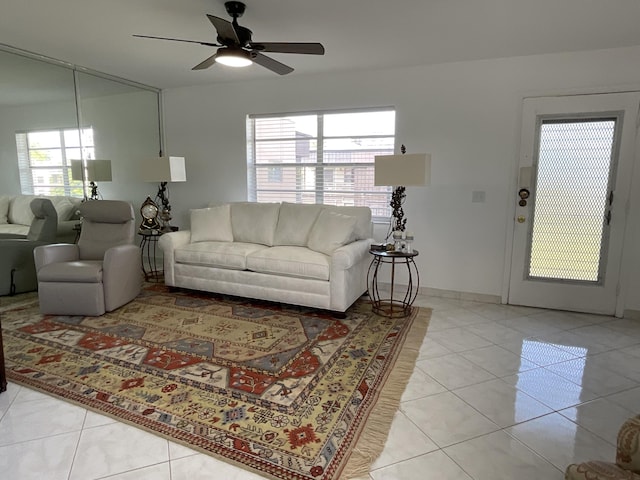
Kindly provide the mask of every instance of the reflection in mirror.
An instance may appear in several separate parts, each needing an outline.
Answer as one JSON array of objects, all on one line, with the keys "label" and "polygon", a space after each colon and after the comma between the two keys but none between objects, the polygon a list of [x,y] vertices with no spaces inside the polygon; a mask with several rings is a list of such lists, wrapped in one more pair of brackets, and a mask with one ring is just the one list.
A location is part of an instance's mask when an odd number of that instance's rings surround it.
[{"label": "reflection in mirror", "polygon": [[[95,159],[106,159],[111,160],[112,182],[101,186],[102,196],[107,199],[127,198],[126,194],[136,190],[135,184],[139,182],[139,165],[142,160],[150,156],[155,156],[160,149],[160,133],[158,117],[158,95],[156,91],[143,89],[138,86],[76,70],[76,86],[78,97],[79,120],[82,131],[92,131],[92,151],[85,150],[84,161]],[[81,145],[86,149],[87,145]]]},{"label": "reflection in mirror", "polygon": [[[65,191],[65,178],[70,177],[65,160],[64,137],[78,131],[73,74],[72,69],[17,54],[0,50],[0,70],[2,74],[0,85],[0,167],[2,171],[0,178],[0,194],[32,193],[37,194],[69,194],[71,185]],[[75,185],[76,194],[82,195],[81,182]]]},{"label": "reflection in mirror", "polygon": [[111,159],[113,183],[101,185],[104,198],[115,198],[137,202],[139,189],[138,164],[142,159],[157,155],[161,148],[159,105],[159,90],[47,58],[0,44],[0,168],[0,195],[34,194],[74,196],[88,198],[88,179],[74,180],[71,173],[71,159],[86,162],[95,159]]}]

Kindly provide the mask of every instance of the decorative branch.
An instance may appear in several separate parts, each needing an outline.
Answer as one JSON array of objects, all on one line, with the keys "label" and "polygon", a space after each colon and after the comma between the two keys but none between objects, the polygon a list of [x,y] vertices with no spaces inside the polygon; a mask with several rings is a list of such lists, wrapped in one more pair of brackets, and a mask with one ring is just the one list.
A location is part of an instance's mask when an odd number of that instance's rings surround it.
[{"label": "decorative branch", "polygon": [[394,225],[392,231],[405,231],[407,219],[404,218],[403,204],[405,200],[406,196],[406,188],[403,186],[397,186],[394,190],[392,194],[390,205],[393,210]]},{"label": "decorative branch", "polygon": [[[392,231],[405,231],[407,219],[404,218],[403,206],[406,196],[406,188],[403,186],[396,186],[392,194],[390,205],[393,210],[394,225]],[[401,144],[401,154],[406,154],[406,148],[404,144]]]}]

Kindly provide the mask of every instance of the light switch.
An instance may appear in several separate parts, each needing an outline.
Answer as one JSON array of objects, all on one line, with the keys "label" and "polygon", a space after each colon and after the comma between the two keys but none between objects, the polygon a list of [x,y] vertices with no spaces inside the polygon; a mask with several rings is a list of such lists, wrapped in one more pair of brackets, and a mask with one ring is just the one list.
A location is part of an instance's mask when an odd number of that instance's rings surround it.
[{"label": "light switch", "polygon": [[472,194],[472,203],[484,203],[486,199],[486,192],[484,191],[473,191]]}]

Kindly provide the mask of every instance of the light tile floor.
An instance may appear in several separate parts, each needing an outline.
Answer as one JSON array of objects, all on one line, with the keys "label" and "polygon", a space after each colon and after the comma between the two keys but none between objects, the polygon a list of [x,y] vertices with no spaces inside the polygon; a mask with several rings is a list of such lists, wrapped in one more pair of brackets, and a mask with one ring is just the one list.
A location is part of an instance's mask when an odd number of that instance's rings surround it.
[{"label": "light tile floor", "polygon": [[[614,460],[616,431],[626,418],[640,412],[640,321],[573,313],[496,305],[420,296],[415,304],[433,308],[432,320],[412,376],[395,416],[385,448],[364,480],[464,480],[561,480],[567,464],[591,459]],[[7,391],[0,396],[0,478],[12,480],[79,480],[100,479],[123,480],[256,480],[260,477],[119,422],[11,383]]]}]

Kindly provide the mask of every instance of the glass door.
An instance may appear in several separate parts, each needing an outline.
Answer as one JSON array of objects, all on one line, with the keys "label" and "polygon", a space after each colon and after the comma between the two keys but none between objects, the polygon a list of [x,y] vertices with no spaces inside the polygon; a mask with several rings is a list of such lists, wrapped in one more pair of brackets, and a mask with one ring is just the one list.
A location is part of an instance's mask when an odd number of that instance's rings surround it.
[{"label": "glass door", "polygon": [[524,99],[523,123],[519,178],[508,303],[513,304],[606,314],[615,314],[625,225],[625,206],[629,192],[631,170],[635,153],[635,131],[640,95],[634,93]]}]

